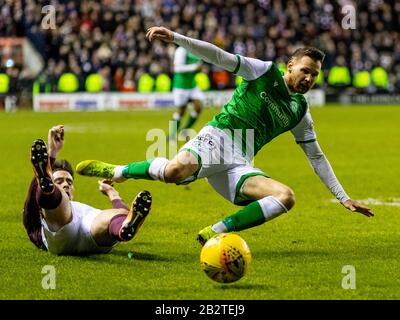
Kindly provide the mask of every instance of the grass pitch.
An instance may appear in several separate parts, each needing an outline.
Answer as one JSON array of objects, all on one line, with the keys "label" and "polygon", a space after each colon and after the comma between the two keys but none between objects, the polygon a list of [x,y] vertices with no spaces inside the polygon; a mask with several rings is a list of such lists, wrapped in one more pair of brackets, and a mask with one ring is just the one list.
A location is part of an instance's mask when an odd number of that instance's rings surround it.
[{"label": "grass pitch", "polygon": [[[332,106],[312,110],[319,141],[338,178],[351,197],[358,200],[371,199],[375,217],[369,218],[347,211],[339,204],[332,201],[333,197],[313,172],[301,150],[294,142],[290,133],[284,134],[262,149],[255,159],[255,165],[276,179],[290,186],[295,191],[297,203],[292,211],[263,225],[240,233],[250,247],[253,259],[249,272],[243,279],[231,285],[220,285],[210,280],[201,272],[199,261],[200,248],[195,238],[201,228],[220,220],[239,209],[218,195],[203,179],[185,187],[146,181],[132,180],[116,186],[128,205],[139,190],[146,189],[153,193],[152,211],[134,241],[117,246],[110,254],[81,257],[56,256],[37,249],[30,242],[23,227],[21,213],[32,172],[28,157],[30,145],[35,138],[47,139],[47,131],[53,125],[66,124],[66,144],[59,157],[68,159],[75,165],[83,159],[99,159],[113,163],[125,163],[144,159],[148,148],[155,142],[146,140],[147,131],[154,128],[167,130],[172,110],[124,112],[40,113],[20,112],[0,115],[0,171],[1,175],[0,266],[0,299],[132,299],[136,300],[187,299],[246,299],[259,300],[284,299],[400,299],[399,261],[400,187],[400,108],[380,106],[363,107],[359,106],[345,107]],[[97,179],[76,176],[76,200],[100,208],[110,208],[109,202],[97,189]],[[42,289],[42,268],[47,265],[55,266],[56,273],[56,289]],[[342,289],[345,274],[341,271],[346,264],[353,266],[356,273],[356,289]],[[202,115],[195,129],[199,130],[218,110],[209,108]],[[134,257],[128,258],[130,251]]]}]

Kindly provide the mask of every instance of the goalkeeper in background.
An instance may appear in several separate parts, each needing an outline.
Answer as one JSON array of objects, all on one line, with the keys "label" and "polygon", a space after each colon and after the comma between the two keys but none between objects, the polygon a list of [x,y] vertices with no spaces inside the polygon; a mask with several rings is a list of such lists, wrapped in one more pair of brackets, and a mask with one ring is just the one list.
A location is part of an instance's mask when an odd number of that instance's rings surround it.
[{"label": "goalkeeper in background", "polygon": [[220,233],[245,230],[262,224],[273,219],[290,210],[295,205],[294,191],[252,165],[253,157],[271,140],[285,132],[291,131],[295,142],[302,148],[313,169],[322,182],[346,209],[370,217],[374,216],[371,209],[350,198],[338,180],[327,158],[320,147],[307,101],[304,94],[312,88],[321,69],[324,53],[314,47],[305,47],[297,49],[290,58],[287,64],[287,70],[283,76],[276,63],[232,54],[206,42],[187,37],[162,27],[153,27],[148,30],[147,37],[150,41],[158,39],[167,42],[172,42],[187,49],[203,60],[240,76],[244,79],[221,112],[200,131],[196,137],[186,143],[172,160],[160,157],[122,165],[113,165],[95,160],[87,160],[78,164],[77,169],[78,173],[88,176],[97,176],[121,182],[127,179],[140,179],[157,180],[169,183],[184,184],[203,178],[222,196],[229,201],[243,207],[224,219],[202,229],[198,235],[198,240],[202,245],[213,236]]},{"label": "goalkeeper in background", "polygon": [[[174,103],[178,110],[173,115],[172,127],[170,129],[169,141],[175,141],[180,129],[184,130],[192,127],[197,120],[203,107],[202,101],[204,100],[204,93],[196,86],[195,76],[201,67],[201,60],[182,47],[177,47],[174,56],[174,66],[173,89]],[[182,127],[182,119],[186,112],[188,105],[191,101],[193,104],[193,109],[190,113],[187,121]]]}]

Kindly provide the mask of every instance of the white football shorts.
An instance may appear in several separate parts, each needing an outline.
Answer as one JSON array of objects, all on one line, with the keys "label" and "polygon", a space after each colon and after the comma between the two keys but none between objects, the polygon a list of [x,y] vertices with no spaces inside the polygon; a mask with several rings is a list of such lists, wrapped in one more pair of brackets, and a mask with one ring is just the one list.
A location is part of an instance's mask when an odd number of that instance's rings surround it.
[{"label": "white football shorts", "polygon": [[101,247],[97,245],[92,236],[90,231],[92,223],[97,215],[102,213],[100,210],[79,202],[71,201],[72,217],[72,221],[64,226],[56,232],[51,232],[43,218],[42,221],[42,235],[44,243],[50,252],[60,255],[66,254],[71,255],[107,253],[113,248],[111,247]]},{"label": "white football shorts", "polygon": [[197,87],[196,87],[192,89],[186,89],[174,88],[173,91],[174,102],[175,106],[180,107],[186,105],[189,101],[190,100],[198,100],[202,101],[206,98],[205,97],[204,93]]},{"label": "white football shorts", "polygon": [[205,178],[215,190],[225,198],[235,204],[244,204],[248,202],[241,194],[243,184],[249,177],[258,175],[268,177],[264,172],[257,168],[253,167],[252,160],[245,155],[240,147],[232,140],[231,136],[228,132],[212,126],[205,126],[197,135],[183,146],[180,151],[188,151],[195,155],[200,165],[200,168],[196,175],[186,179],[179,184],[189,183],[199,178]]}]

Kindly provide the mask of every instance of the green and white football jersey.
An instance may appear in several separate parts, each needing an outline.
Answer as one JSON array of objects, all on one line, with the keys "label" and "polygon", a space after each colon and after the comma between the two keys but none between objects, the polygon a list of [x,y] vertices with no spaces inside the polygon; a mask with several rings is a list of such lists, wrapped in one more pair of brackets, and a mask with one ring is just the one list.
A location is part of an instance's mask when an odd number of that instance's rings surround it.
[{"label": "green and white football jersey", "polygon": [[[253,130],[254,147],[251,147],[254,155],[266,144],[279,135],[296,127],[305,116],[308,109],[308,104],[305,98],[302,94],[291,94],[285,83],[284,79],[276,64],[272,62],[264,62],[260,60],[245,58],[238,55],[238,65],[235,71],[239,73],[240,65],[244,60],[247,64],[254,64],[252,73],[244,77],[246,77],[235,91],[230,101],[224,106],[222,111],[208,124],[219,128],[232,130],[237,129],[242,130],[242,146],[245,151],[246,135],[246,130]],[[304,137],[308,139],[311,137]]]},{"label": "green and white football jersey", "polygon": [[201,60],[197,57],[182,47],[178,47],[175,52],[174,61],[174,67],[173,88],[184,89],[192,89],[196,87],[195,77],[199,64]]},{"label": "green and white football jersey", "polygon": [[[294,94],[289,90],[281,73],[273,62],[235,55],[225,51],[207,42],[186,37],[174,32],[174,42],[178,45],[184,47],[204,61],[212,64],[241,76],[244,80],[236,90],[233,96],[220,113],[203,129],[205,130],[214,125],[213,129],[227,131],[229,137],[233,137],[232,142],[238,147],[238,130],[241,135],[242,147],[242,155],[245,155],[246,160],[251,159],[264,145],[283,132],[290,130],[308,158],[315,172],[336,198],[342,203],[350,199],[337,179],[329,162],[323,153],[316,139],[312,118],[305,97],[301,94]],[[215,151],[217,146],[204,143],[204,139],[200,141],[202,137],[198,136],[191,142],[199,140],[202,147],[211,148]],[[229,168],[218,180],[222,181],[232,181]],[[245,133],[249,133],[254,140],[246,143]],[[224,152],[226,146],[217,141]],[[215,134],[209,135],[214,139]]]}]

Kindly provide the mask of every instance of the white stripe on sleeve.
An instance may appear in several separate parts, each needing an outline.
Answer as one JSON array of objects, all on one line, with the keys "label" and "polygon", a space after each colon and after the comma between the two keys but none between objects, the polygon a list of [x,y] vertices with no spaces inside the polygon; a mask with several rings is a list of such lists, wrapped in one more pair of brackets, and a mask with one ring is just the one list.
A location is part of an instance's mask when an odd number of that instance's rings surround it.
[{"label": "white stripe on sleeve", "polygon": [[204,61],[215,65],[230,72],[234,72],[238,75],[243,77],[246,80],[252,80],[256,79],[269,70],[272,64],[272,61],[264,61],[257,59],[240,56],[227,52],[210,43],[184,36],[174,32],[174,43],[186,49]]},{"label": "white stripe on sleeve", "polygon": [[310,113],[309,110],[308,110],[297,126],[292,129],[291,132],[294,136],[297,143],[305,143],[315,141],[317,137],[315,132],[312,118]]},{"label": "white stripe on sleeve", "polygon": [[300,145],[307,156],[310,163],[315,172],[335,197],[342,203],[346,202],[350,198],[346,193],[342,186],[336,177],[332,168],[328,160],[325,156],[320,147],[317,141],[307,143],[300,143]]}]

